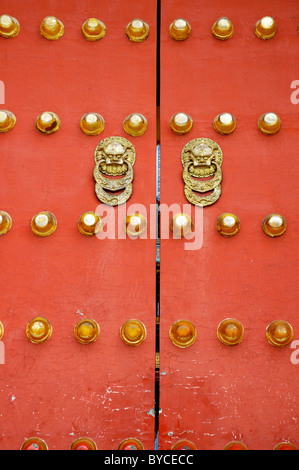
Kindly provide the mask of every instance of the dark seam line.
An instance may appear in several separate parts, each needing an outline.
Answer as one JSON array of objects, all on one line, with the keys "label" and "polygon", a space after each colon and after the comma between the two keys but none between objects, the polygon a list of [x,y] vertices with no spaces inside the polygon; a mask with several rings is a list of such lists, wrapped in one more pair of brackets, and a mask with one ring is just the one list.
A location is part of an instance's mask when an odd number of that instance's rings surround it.
[{"label": "dark seam line", "polygon": [[159,424],[160,402],[160,359],[159,355],[160,351],[160,337],[159,333],[160,315],[160,157],[159,141],[160,131],[159,127],[160,125],[160,68],[160,43],[161,21],[161,0],[157,0],[157,35],[156,68],[156,95],[157,117],[156,115],[157,123],[157,151],[156,156],[157,160],[156,169],[156,178],[157,186],[156,205],[157,209],[156,214],[156,288],[156,358],[155,381],[155,449],[159,449]]}]

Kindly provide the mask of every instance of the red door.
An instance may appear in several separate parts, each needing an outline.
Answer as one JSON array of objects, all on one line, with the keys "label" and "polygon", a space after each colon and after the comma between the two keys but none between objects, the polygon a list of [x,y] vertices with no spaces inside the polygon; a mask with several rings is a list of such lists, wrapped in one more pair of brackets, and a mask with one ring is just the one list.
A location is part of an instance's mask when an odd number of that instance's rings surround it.
[{"label": "red door", "polygon": [[[36,436],[44,440],[50,449],[68,449],[77,438],[90,437],[100,449],[116,449],[125,438],[137,438],[147,450],[154,447],[155,429],[153,413],[155,380],[155,240],[124,237],[123,227],[125,212],[120,218],[121,239],[86,237],[79,232],[77,222],[81,214],[102,207],[96,196],[93,174],[95,149],[102,139],[112,136],[121,136],[130,141],[136,152],[134,172],[133,194],[128,204],[142,204],[146,212],[155,201],[156,183],[155,160],[156,134],[156,2],[109,1],[98,4],[90,0],[79,2],[7,0],[4,13],[17,19],[22,27],[19,35],[10,39],[0,37],[1,79],[5,87],[5,104],[1,107],[15,114],[17,121],[14,130],[0,135],[2,184],[0,190],[1,210],[9,213],[13,222],[12,229],[1,238],[1,278],[2,306],[0,319],[4,326],[5,364],[0,365],[1,434],[0,449],[19,449],[26,438]],[[138,319],[146,326],[147,339],[137,347],[130,347],[121,340],[120,327],[128,319]],[[53,328],[52,336],[44,344],[32,344],[26,336],[26,325],[31,319],[42,316],[48,319]],[[40,211],[50,211],[58,220],[57,231],[47,238],[37,237],[30,228],[31,218]],[[100,327],[100,336],[94,344],[82,345],[74,338],[74,327],[81,319],[94,319]],[[45,136],[35,129],[36,118],[44,111],[56,112],[62,122],[58,133]],[[88,136],[81,131],[79,123],[82,116],[90,112],[102,114],[106,127],[100,136]],[[131,113],[141,113],[147,118],[148,128],[143,136],[131,137],[123,129],[123,119]],[[86,19],[96,17],[106,25],[106,36],[92,43],[84,38],[80,28]],[[64,25],[64,35],[55,41],[45,39],[40,33],[40,25],[46,16],[56,16]],[[149,24],[150,36],[142,43],[131,42],[126,35],[126,26],[136,17]],[[117,224],[118,207],[113,209]]]},{"label": "red door", "polygon": [[[273,449],[278,443],[289,441],[298,447],[298,368],[291,344],[281,348],[271,346],[266,339],[266,327],[274,320],[285,320],[293,327],[295,341],[299,335],[297,282],[298,276],[297,210],[298,202],[298,107],[291,102],[292,82],[298,78],[298,37],[299,10],[297,2],[266,1],[188,2],[171,0],[162,3],[161,40],[161,204],[179,204],[182,212],[189,203],[185,197],[182,176],[181,152],[188,142],[197,138],[213,139],[221,148],[223,153],[221,196],[214,204],[203,208],[203,242],[197,250],[185,249],[193,241],[177,240],[161,240],[160,399],[160,449],[169,449],[179,440],[188,439],[199,449],[223,449],[230,441],[240,441],[250,449]],[[170,341],[169,328],[179,319],[191,320],[197,329],[197,339],[189,348],[179,348]],[[226,318],[238,319],[242,324],[245,332],[243,341],[236,346],[224,345],[217,337],[217,326]],[[287,220],[287,230],[283,236],[271,238],[260,228],[264,217],[272,213],[281,214]],[[241,231],[228,239],[216,231],[216,220],[222,213],[234,213],[241,221]],[[257,123],[260,116],[268,112],[277,113],[282,123],[280,132],[269,136],[260,132]],[[255,22],[266,16],[272,16],[277,24],[277,33],[271,40],[262,40],[255,35]],[[170,130],[169,122],[174,113],[189,114],[194,122],[190,134],[176,135]],[[229,17],[236,31],[230,40],[217,40],[211,33],[212,26],[219,17]],[[236,118],[237,128],[231,135],[221,135],[213,127],[213,120],[219,113],[230,113]],[[192,36],[182,41],[175,40],[169,36],[169,26],[177,17],[187,20],[192,28]],[[195,231],[201,232],[201,218],[195,219]]]},{"label": "red door", "polygon": [[[30,0],[24,2],[7,0],[4,13],[18,19],[22,31],[12,39],[0,38],[1,76],[6,98],[0,108],[13,112],[17,119],[14,129],[0,135],[1,208],[12,217],[12,229],[1,237],[2,322],[4,330],[0,351],[0,449],[17,449],[30,437],[42,438],[50,449],[67,449],[80,437],[92,439],[99,449],[117,449],[126,438],[137,439],[146,450],[154,449],[155,427],[159,422],[159,449],[170,449],[180,441],[191,441],[197,449],[223,449],[229,442],[239,441],[250,449],[272,449],[280,442],[289,442],[298,447],[297,426],[298,412],[297,397],[298,381],[296,343],[299,328],[296,309],[298,302],[296,286],[298,254],[297,243],[297,106],[293,88],[299,75],[297,60],[299,9],[295,1],[235,2],[218,3],[169,1],[161,2],[160,69],[161,203],[161,278],[156,277],[155,263],[156,141],[156,71],[157,21],[156,2],[109,1],[99,6],[89,0],[80,3]],[[94,154],[99,142],[111,136],[126,138],[135,149],[133,193],[126,205],[107,207],[95,195]],[[220,198],[206,207],[194,206],[185,198],[181,154],[188,142],[198,138],[210,139],[220,146],[223,155]],[[195,238],[189,240],[168,238],[171,210],[192,215]],[[178,320],[190,320],[198,333],[193,345],[179,349],[169,338],[170,327]],[[275,347],[266,340],[266,327],[275,320],[287,321],[294,330],[293,342],[284,347]],[[244,326],[244,339],[235,346],[224,345],[217,337],[217,326],[226,318],[236,319]],[[78,229],[78,217],[87,211],[99,211],[107,222],[101,236],[85,237]],[[29,227],[33,215],[46,210],[56,215],[58,228],[50,237],[37,237]],[[120,328],[129,319],[137,319],[145,325],[147,334],[143,343],[134,348],[121,340]],[[26,335],[27,322],[38,317],[46,317],[54,329],[50,338],[41,344],[33,344]],[[124,234],[125,215],[137,209],[148,219],[148,234],[134,240]],[[81,320],[95,320],[101,331],[93,344],[79,344],[74,335],[74,326]],[[287,220],[287,230],[281,237],[268,237],[261,228],[265,215],[279,213]],[[79,127],[80,118],[87,113],[100,113],[106,122],[103,133],[88,137]],[[58,132],[45,136],[35,128],[36,118],[45,111],[56,112],[62,123]],[[235,236],[225,237],[216,231],[216,219],[225,212],[237,215],[242,228]],[[64,34],[56,41],[46,40],[40,33],[40,22],[51,14],[64,24]],[[123,119],[131,113],[140,113],[146,117],[148,128],[142,136],[129,136],[123,129]],[[80,28],[87,19],[96,17],[106,25],[106,34],[100,41],[86,41]],[[277,113],[283,123],[277,135],[264,135],[258,128],[258,118],[265,113]],[[139,43],[128,40],[126,27],[135,17],[149,24],[149,38]],[[234,36],[226,41],[217,40],[211,33],[212,24],[220,17],[229,17],[234,25]],[[278,27],[276,35],[267,41],[257,38],[254,31],[257,20],[266,16],[273,17]],[[175,135],[168,125],[172,115],[186,112],[194,121],[189,134]],[[221,135],[213,127],[213,119],[221,113],[231,113],[238,123],[234,133]],[[178,17],[189,21],[193,33],[183,42],[169,36],[169,26]],[[155,386],[156,320],[156,292],[160,293],[160,380]],[[161,409],[159,417],[155,414],[158,402]],[[180,329],[182,341],[187,330]]]}]

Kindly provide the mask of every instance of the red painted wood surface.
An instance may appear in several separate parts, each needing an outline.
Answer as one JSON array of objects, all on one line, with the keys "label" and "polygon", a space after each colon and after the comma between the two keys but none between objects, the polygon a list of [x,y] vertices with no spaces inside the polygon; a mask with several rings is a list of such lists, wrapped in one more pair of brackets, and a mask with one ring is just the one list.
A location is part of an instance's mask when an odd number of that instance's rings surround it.
[{"label": "red painted wood surface", "polygon": [[[155,338],[155,240],[101,240],[84,237],[78,232],[77,223],[80,213],[96,209],[99,202],[95,196],[93,173],[95,148],[102,138],[118,135],[128,138],[135,147],[137,155],[134,173],[133,195],[129,202],[144,204],[146,208],[155,201],[156,85],[156,2],[132,2],[128,0],[103,1],[98,4],[92,1],[7,0],[1,9],[18,19],[21,25],[20,36],[10,40],[0,39],[1,80],[5,85],[6,97],[5,108],[15,113],[17,120],[16,129],[0,138],[1,210],[7,211],[13,218],[13,229],[1,239],[1,319],[5,328],[6,364],[0,366],[0,449],[19,449],[25,438],[36,435],[44,439],[51,449],[67,449],[75,438],[87,436],[95,440],[99,449],[116,449],[120,441],[128,437],[139,438],[147,450],[154,447],[154,418],[149,412],[154,406]],[[138,318],[147,326],[147,340],[139,348],[131,348],[122,343],[118,332],[123,322],[131,318]],[[39,315],[47,317],[53,325],[53,336],[46,344],[32,345],[25,335],[26,322]],[[58,230],[48,239],[40,239],[31,233],[30,220],[40,210],[50,210],[58,218]],[[100,337],[94,345],[83,346],[76,342],[73,333],[74,325],[83,317],[97,319],[101,329]],[[58,134],[43,137],[35,128],[35,119],[44,110],[55,111],[63,123]],[[79,127],[80,116],[92,111],[101,113],[107,123],[101,136],[90,137],[83,134]],[[148,130],[144,136],[136,138],[127,136],[122,128],[122,121],[130,112],[141,112],[148,120]],[[39,33],[40,24],[47,15],[55,15],[65,24],[65,35],[57,41],[47,41]],[[98,17],[106,24],[107,32],[104,39],[94,43],[84,40],[80,26],[90,17]],[[150,25],[150,36],[143,44],[134,44],[125,35],[126,24],[138,16]]]},{"label": "red painted wood surface", "polygon": [[[272,449],[279,442],[290,439],[298,448],[298,366],[290,362],[292,350],[288,347],[281,349],[270,347],[265,336],[265,329],[272,320],[283,319],[291,323],[299,340],[298,299],[298,156],[299,144],[298,107],[290,102],[291,82],[299,78],[298,41],[299,6],[297,1],[265,0],[213,2],[170,0],[162,3],[161,50],[161,203],[188,203],[184,197],[180,154],[185,144],[195,137],[209,137],[220,145],[224,153],[222,195],[216,204],[204,209],[203,230],[203,247],[197,251],[185,251],[183,240],[165,240],[161,242],[161,389],[160,447],[167,450],[179,439],[186,438],[194,442],[199,449],[221,449],[232,440],[241,440],[251,449]],[[193,321],[198,328],[198,338],[194,345],[185,350],[176,348],[170,341],[168,332],[172,323],[182,317]],[[245,340],[237,347],[226,347],[217,340],[216,333],[218,323],[228,317],[236,317],[245,327]],[[288,220],[288,230],[282,238],[271,239],[263,233],[260,225],[265,215],[274,212],[281,213]],[[216,218],[224,212],[234,212],[241,220],[241,232],[231,239],[222,238],[215,229]],[[258,116],[270,111],[276,112],[282,119],[282,129],[277,135],[268,137],[260,133],[257,127]],[[193,132],[185,136],[176,136],[169,129],[170,116],[181,111],[190,114],[194,120]],[[266,15],[272,15],[278,23],[277,37],[268,41],[259,40],[254,33],[255,22]],[[212,127],[213,117],[222,112],[230,112],[237,118],[237,130],[231,136],[220,136]],[[168,36],[169,23],[180,17],[187,19],[193,28],[192,36],[184,42],[176,42]],[[229,16],[235,27],[234,37],[228,41],[218,41],[211,34],[212,24],[221,16]]]}]

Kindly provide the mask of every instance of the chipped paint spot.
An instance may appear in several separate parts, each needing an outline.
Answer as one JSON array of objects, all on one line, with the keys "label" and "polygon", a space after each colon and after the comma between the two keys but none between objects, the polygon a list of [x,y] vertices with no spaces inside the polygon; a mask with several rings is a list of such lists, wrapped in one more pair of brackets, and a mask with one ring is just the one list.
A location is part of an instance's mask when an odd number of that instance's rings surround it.
[{"label": "chipped paint spot", "polygon": [[156,417],[155,416],[155,410],[153,407],[151,410],[146,413],[150,416]]}]

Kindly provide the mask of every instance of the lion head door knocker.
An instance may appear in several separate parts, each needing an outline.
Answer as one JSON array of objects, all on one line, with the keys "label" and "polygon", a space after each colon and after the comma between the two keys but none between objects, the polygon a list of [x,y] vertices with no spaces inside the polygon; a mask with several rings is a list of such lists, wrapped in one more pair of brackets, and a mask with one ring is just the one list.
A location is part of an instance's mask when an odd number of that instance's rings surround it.
[{"label": "lion head door knocker", "polygon": [[222,174],[221,167],[223,159],[222,151],[218,144],[210,139],[206,138],[196,138],[186,144],[182,152],[181,157],[182,163],[184,168],[183,173],[183,179],[185,184],[184,191],[187,200],[192,204],[202,206],[202,207],[214,204],[219,198],[221,194],[221,188]]},{"label": "lion head door knocker", "polygon": [[[132,184],[133,178],[133,166],[135,162],[136,155],[134,147],[129,141],[121,137],[108,137],[100,142],[97,147],[95,153],[95,161],[96,165],[94,171],[94,177],[96,182],[95,191],[98,198],[102,203],[114,206],[122,204],[128,200],[132,194],[133,188]],[[119,192],[121,194],[115,194]]]}]

